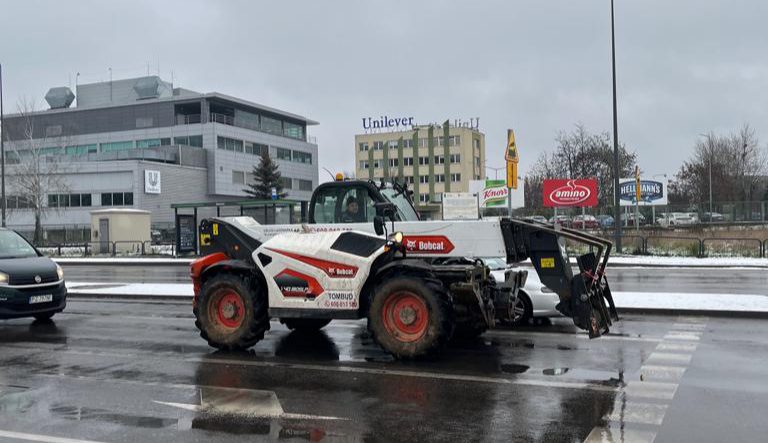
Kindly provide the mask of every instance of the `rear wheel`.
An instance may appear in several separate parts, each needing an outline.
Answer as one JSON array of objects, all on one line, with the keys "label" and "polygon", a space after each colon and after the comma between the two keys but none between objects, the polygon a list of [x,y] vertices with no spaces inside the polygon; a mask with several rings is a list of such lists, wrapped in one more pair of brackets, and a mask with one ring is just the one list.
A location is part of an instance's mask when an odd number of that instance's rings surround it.
[{"label": "rear wheel", "polygon": [[279,319],[289,330],[295,330],[301,332],[313,332],[318,331],[330,323],[331,319],[296,318],[295,318]]},{"label": "rear wheel", "polygon": [[241,350],[249,348],[263,338],[264,334],[269,328],[269,321],[267,313],[267,297],[261,291],[257,282],[251,277],[229,274],[218,274],[207,280],[202,286],[199,299],[194,311],[196,319],[195,323],[200,332],[201,337],[207,340],[210,346],[225,350]]},{"label": "rear wheel", "polygon": [[387,351],[399,358],[414,358],[437,352],[451,339],[455,324],[453,306],[449,295],[439,279],[417,276],[404,276],[388,279],[379,285],[375,290],[368,317],[368,328],[377,342]]}]

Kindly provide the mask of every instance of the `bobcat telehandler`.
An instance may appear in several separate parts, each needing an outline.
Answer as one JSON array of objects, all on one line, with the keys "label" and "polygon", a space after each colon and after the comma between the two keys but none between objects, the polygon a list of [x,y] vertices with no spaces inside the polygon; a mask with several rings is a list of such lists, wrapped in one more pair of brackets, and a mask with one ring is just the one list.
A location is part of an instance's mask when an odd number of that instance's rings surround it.
[{"label": "bobcat telehandler", "polygon": [[[334,319],[367,319],[369,332],[384,349],[399,358],[411,358],[437,353],[455,334],[476,335],[513,318],[516,293],[525,283],[527,270],[507,270],[505,282],[495,282],[480,257],[505,257],[510,264],[530,259],[543,284],[559,294],[558,310],[594,338],[606,333],[618,317],[604,272],[611,249],[610,241],[578,231],[514,219],[458,221],[420,221],[412,205],[408,189],[395,183],[391,186],[362,181],[340,181],[322,184],[313,193],[307,225],[262,225],[249,217],[212,218],[200,222],[201,257],[191,264],[190,272],[194,285],[193,311],[200,334],[213,347],[228,350],[244,350],[259,342],[270,327],[270,318],[277,318],[290,329],[319,330]],[[574,275],[565,244],[566,239],[589,246],[592,251],[576,257],[579,272]],[[350,197],[363,205],[363,219],[342,223],[341,212]]]}]

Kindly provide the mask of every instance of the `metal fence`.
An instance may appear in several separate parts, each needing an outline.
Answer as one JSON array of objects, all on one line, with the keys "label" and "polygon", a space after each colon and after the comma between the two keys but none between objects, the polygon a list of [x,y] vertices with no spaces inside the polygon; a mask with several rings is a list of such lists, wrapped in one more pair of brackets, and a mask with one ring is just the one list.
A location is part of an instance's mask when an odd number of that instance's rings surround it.
[{"label": "metal fence", "polygon": [[48,243],[36,246],[42,253],[53,256],[66,257],[88,257],[109,256],[113,257],[120,256],[124,257],[139,256],[176,256],[176,247],[175,242],[128,241],[90,241],[92,242],[70,243]]}]

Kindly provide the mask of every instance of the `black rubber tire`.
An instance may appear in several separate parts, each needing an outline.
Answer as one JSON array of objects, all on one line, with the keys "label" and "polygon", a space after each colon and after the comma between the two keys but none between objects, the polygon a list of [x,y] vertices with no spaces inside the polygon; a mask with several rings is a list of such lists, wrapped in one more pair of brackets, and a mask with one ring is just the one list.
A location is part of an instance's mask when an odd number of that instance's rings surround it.
[{"label": "black rubber tire", "polygon": [[[210,346],[223,350],[236,351],[250,348],[264,337],[264,333],[270,328],[267,305],[267,295],[262,292],[256,279],[251,277],[225,273],[213,276],[202,285],[198,302],[193,311],[196,319],[195,324],[200,331],[200,336],[208,342]],[[224,290],[232,291],[240,297],[244,308],[244,317],[239,327],[233,330],[220,325],[211,307],[211,298]]]},{"label": "black rubber tire", "polygon": [[52,318],[56,313],[57,312],[50,312],[46,313],[43,313],[34,315],[35,320],[38,321],[42,322],[51,320]]},{"label": "black rubber tire", "polygon": [[286,326],[290,330],[295,330],[299,332],[315,332],[320,330],[329,324],[333,320],[329,319],[301,318],[281,318],[280,322]]},{"label": "black rubber tire", "polygon": [[488,330],[488,326],[484,324],[480,325],[475,322],[460,322],[456,324],[454,333],[453,338],[466,339],[470,339],[477,338]]},{"label": "black rubber tire", "polygon": [[[452,299],[440,280],[430,275],[405,275],[401,272],[398,276],[384,279],[374,290],[368,313],[368,329],[377,343],[385,350],[397,358],[404,359],[410,359],[434,355],[443,349],[451,338],[455,327],[455,316]],[[426,306],[428,313],[426,330],[423,335],[414,341],[401,341],[388,331],[382,320],[382,311],[388,298],[400,291],[407,291],[420,298]]]},{"label": "black rubber tire", "polygon": [[523,313],[521,317],[513,319],[509,324],[514,326],[518,326],[527,325],[532,317],[532,303],[528,295],[524,291],[519,291],[517,303],[523,303]]}]

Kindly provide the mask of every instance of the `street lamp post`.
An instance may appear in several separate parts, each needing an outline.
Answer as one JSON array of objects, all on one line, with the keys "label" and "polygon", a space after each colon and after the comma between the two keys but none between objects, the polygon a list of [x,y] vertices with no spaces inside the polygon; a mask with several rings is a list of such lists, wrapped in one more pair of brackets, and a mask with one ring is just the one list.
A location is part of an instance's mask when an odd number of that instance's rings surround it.
[{"label": "street lamp post", "polygon": [[613,127],[614,149],[614,219],[616,252],[620,253],[622,249],[621,242],[620,204],[619,175],[619,160],[617,126],[617,109],[616,86],[615,42],[614,19],[614,1],[611,0],[611,18],[612,52],[612,67],[613,89]]},{"label": "street lamp post", "polygon": [[5,155],[4,146],[5,130],[4,125],[3,102],[2,73],[2,64],[0,64],[0,173],[1,177],[0,180],[1,184],[0,199],[2,200],[1,204],[2,208],[2,227],[6,227],[6,206],[5,183]]},{"label": "street lamp post", "polygon": [[495,179],[498,180],[498,171],[500,170],[504,170],[506,167],[495,168],[490,166],[485,166],[486,169],[489,169],[494,170],[495,174]]}]

